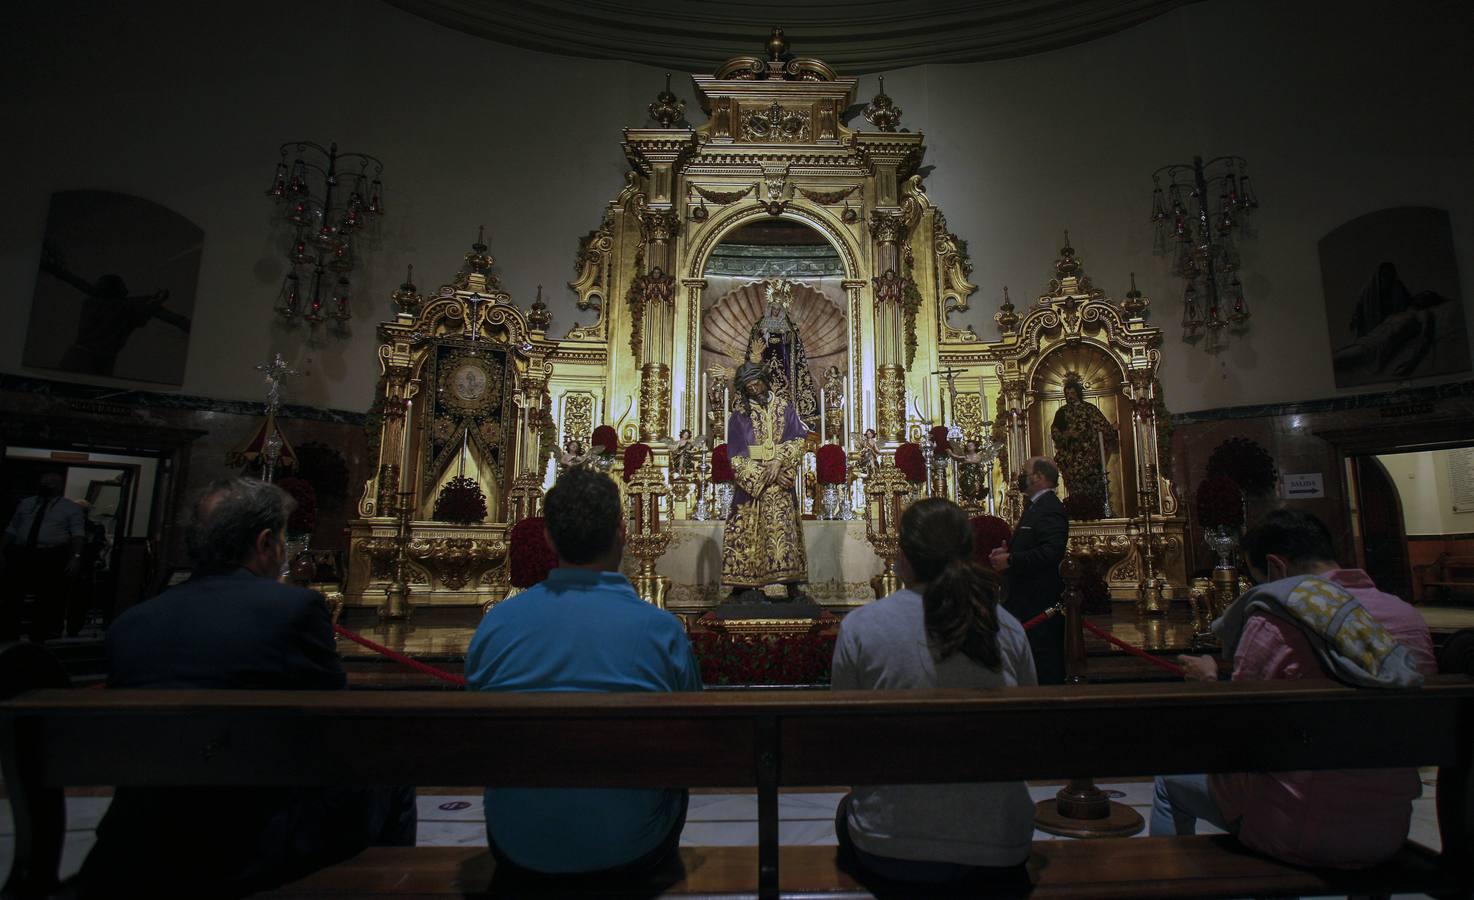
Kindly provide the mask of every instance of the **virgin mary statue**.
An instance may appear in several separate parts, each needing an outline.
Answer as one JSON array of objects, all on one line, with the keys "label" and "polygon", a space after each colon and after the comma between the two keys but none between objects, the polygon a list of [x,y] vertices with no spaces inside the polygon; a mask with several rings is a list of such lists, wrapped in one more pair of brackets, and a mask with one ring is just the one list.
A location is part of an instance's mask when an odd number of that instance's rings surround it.
[{"label": "virgin mary statue", "polygon": [[799,330],[790,313],[793,283],[785,279],[766,282],[767,307],[764,315],[751,327],[745,362],[759,364],[773,392],[787,399],[808,430],[819,430],[819,409],[817,391]]}]

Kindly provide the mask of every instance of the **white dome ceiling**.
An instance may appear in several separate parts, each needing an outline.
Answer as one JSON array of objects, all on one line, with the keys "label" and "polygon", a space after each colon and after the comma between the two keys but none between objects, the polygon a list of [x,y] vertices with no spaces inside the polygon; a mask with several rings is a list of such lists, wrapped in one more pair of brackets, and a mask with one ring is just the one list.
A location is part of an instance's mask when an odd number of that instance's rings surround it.
[{"label": "white dome ceiling", "polygon": [[1111,34],[1196,0],[869,0],[748,0],[742,3],[719,0],[387,0],[393,5],[442,25],[502,43],[557,54],[629,61],[695,73],[709,73],[726,60],[739,55],[760,55],[773,25],[783,27],[792,55],[823,60],[842,74],[857,75],[927,63],[953,63],[1014,57],[1060,48]]}]

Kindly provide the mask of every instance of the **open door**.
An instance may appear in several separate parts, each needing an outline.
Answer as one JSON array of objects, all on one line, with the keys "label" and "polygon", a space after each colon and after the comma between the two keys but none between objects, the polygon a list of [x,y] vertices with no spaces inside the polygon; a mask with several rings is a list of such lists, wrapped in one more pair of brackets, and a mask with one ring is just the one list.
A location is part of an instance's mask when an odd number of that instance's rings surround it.
[{"label": "open door", "polygon": [[1358,501],[1356,506],[1363,558],[1362,565],[1379,589],[1411,602],[1415,602],[1401,499],[1396,486],[1383,464],[1373,455],[1353,457],[1353,470]]}]

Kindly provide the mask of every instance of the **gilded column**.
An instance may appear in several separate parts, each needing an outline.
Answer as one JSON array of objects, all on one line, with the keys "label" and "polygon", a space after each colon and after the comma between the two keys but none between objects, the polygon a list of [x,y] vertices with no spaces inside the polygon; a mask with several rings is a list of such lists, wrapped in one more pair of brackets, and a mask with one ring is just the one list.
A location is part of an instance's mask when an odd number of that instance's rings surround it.
[{"label": "gilded column", "polygon": [[395,515],[400,493],[414,490],[413,429],[414,424],[413,401],[418,385],[412,378],[410,343],[406,340],[392,339],[379,347],[381,368],[384,375],[383,422],[381,428],[377,467],[366,485],[359,503],[359,514],[366,518]]},{"label": "gilded column", "polygon": [[[1155,408],[1155,388],[1151,371],[1133,370],[1128,373],[1133,415],[1133,427],[1136,462],[1136,478],[1138,491],[1145,491],[1150,493],[1139,494],[1135,508],[1138,514],[1148,509],[1152,515],[1161,515],[1163,511],[1159,487],[1156,477],[1159,470]],[[1130,511],[1133,507],[1123,491],[1123,505]]]},{"label": "gilded column", "polygon": [[547,380],[552,368],[541,359],[534,358],[523,375],[513,400],[518,410],[518,430],[519,440],[516,447],[516,473],[507,497],[509,522],[516,523],[522,519],[540,514],[543,496],[541,462],[541,439],[545,417],[551,415],[550,400],[547,391]]},{"label": "gilded column", "polygon": [[903,310],[906,290],[905,279],[900,272],[899,240],[904,227],[902,215],[877,210],[872,213],[870,223],[872,235],[876,243],[875,270],[880,273],[873,280],[876,309],[876,356],[877,360],[876,393],[876,412],[877,432],[883,440],[903,440],[905,421],[905,384]]},{"label": "gilded column", "polygon": [[672,242],[679,228],[679,219],[674,211],[646,209],[640,216],[643,237],[646,243],[646,262],[649,267],[636,285],[641,289],[638,301],[643,305],[641,376],[639,407],[640,440],[649,441],[670,435],[671,377],[675,291],[675,279],[670,273],[673,258]]}]

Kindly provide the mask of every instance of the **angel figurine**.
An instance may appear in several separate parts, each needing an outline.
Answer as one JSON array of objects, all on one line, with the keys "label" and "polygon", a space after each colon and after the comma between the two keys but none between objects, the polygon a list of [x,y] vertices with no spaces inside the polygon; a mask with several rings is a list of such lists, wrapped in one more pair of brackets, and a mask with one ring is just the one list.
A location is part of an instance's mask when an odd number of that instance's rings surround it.
[{"label": "angel figurine", "polygon": [[565,443],[565,447],[558,452],[558,460],[560,471],[568,471],[574,469],[591,467],[593,460],[593,453],[585,450],[582,443],[571,438]]},{"label": "angel figurine", "polygon": [[697,442],[692,439],[692,433],[690,429],[682,429],[679,434],[679,440],[669,445],[670,468],[673,474],[689,476],[694,473],[698,448]]},{"label": "angel figurine", "polygon": [[956,450],[954,445],[949,446],[946,452],[957,464],[959,494],[964,506],[980,503],[986,494],[984,459],[975,441],[967,441],[961,454]]},{"label": "angel figurine", "polygon": [[868,476],[873,475],[880,465],[881,453],[878,443],[876,430],[872,428],[865,431],[859,450],[859,456],[857,468]]}]

